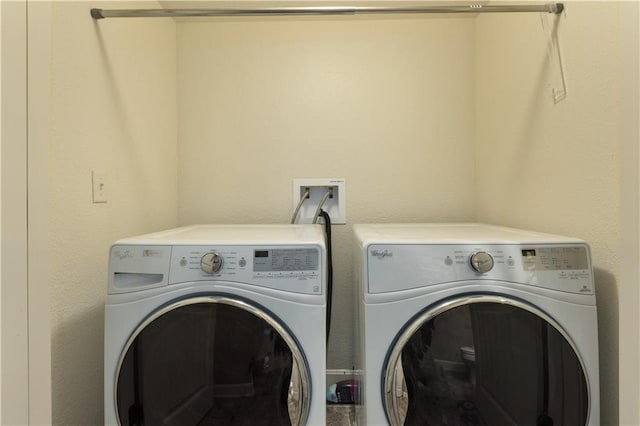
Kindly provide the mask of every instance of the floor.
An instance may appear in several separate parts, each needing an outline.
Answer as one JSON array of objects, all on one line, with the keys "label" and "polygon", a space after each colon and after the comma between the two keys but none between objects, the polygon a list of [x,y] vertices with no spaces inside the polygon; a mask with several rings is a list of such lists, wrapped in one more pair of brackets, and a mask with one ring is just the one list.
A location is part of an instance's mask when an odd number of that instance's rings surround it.
[{"label": "floor", "polygon": [[[431,362],[428,367],[423,368],[416,389],[416,396],[422,403],[414,404],[414,408],[408,413],[408,396],[404,387],[404,392],[399,392],[397,402],[399,413],[405,424],[414,425],[425,425],[423,424],[458,426],[483,426],[473,400],[473,380],[462,364]],[[327,404],[327,426],[355,426],[355,410],[361,408],[353,405]]]},{"label": "floor", "polygon": [[330,405],[329,403],[327,406],[327,418],[326,420],[327,426],[348,426],[355,425],[354,417],[355,417],[354,405],[336,404]]}]

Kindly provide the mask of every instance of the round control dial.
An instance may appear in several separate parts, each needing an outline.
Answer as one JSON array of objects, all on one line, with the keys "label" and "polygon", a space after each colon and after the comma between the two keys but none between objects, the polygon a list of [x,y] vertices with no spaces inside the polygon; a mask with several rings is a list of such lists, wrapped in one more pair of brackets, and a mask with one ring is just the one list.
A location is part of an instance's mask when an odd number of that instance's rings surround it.
[{"label": "round control dial", "polygon": [[200,266],[203,271],[208,274],[212,274],[217,272],[221,269],[223,262],[223,258],[216,252],[210,252],[201,257]]},{"label": "round control dial", "polygon": [[471,255],[470,260],[471,265],[474,270],[480,273],[484,273],[488,272],[492,269],[494,265],[494,261],[492,256],[488,253],[483,251],[479,251]]}]

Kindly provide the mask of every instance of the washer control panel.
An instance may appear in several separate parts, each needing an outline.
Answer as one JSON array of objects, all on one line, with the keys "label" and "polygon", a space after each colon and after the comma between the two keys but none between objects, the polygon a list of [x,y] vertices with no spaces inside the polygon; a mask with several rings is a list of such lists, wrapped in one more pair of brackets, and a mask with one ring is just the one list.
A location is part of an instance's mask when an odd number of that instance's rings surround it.
[{"label": "washer control panel", "polygon": [[308,294],[321,294],[323,290],[322,281],[322,261],[320,249],[314,246],[263,246],[259,247],[247,246],[223,246],[172,246],[169,284],[193,281],[231,281]]},{"label": "washer control panel", "polygon": [[249,285],[311,295],[323,295],[325,290],[325,260],[323,248],[314,244],[300,245],[257,246],[207,245],[130,245],[115,245],[111,248],[109,294],[132,292],[181,283],[210,284],[220,283],[226,285]]},{"label": "washer control panel", "polygon": [[276,248],[272,249],[259,249],[254,250],[253,263],[253,269],[255,273],[266,272],[294,272],[317,271],[319,263],[319,254],[317,249],[304,249],[300,248],[294,249],[285,249]]},{"label": "washer control panel", "polygon": [[427,245],[413,244],[373,244],[369,246],[367,264],[369,288],[369,293],[380,293],[403,290],[456,281],[489,280],[520,283],[572,293],[594,295],[593,275],[590,261],[588,245],[577,243],[575,244],[535,244],[531,245],[497,244],[480,244],[458,245],[436,244]]}]

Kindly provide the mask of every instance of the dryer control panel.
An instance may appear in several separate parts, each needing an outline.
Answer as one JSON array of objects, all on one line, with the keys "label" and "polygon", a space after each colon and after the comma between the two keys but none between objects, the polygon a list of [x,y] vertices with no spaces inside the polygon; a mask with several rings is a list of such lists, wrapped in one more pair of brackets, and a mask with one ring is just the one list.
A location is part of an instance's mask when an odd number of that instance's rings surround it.
[{"label": "dryer control panel", "polygon": [[399,244],[373,244],[368,247],[367,265],[369,294],[405,290],[443,283],[459,281],[486,280],[504,281],[536,286],[570,293],[594,295],[594,286],[588,246],[584,244],[546,244],[524,245],[496,244],[443,245]]}]

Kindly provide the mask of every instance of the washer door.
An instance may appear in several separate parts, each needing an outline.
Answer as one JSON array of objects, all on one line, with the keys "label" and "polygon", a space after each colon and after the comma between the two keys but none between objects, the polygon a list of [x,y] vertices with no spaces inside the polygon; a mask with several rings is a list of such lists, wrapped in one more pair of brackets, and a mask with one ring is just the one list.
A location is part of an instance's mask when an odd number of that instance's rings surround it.
[{"label": "washer door", "polygon": [[575,346],[565,331],[550,317],[531,305],[501,296],[472,296],[446,302],[419,315],[400,333],[388,356],[383,386],[387,415],[392,425],[515,425],[521,426],[586,425],[589,414],[589,387],[583,364]]},{"label": "washer door", "polygon": [[117,371],[115,391],[116,410],[120,424],[127,425],[276,425],[305,425],[309,409],[309,370],[297,344],[280,323],[264,311],[248,303],[227,297],[211,296],[187,299],[161,309],[144,322],[133,334],[126,346]]}]

